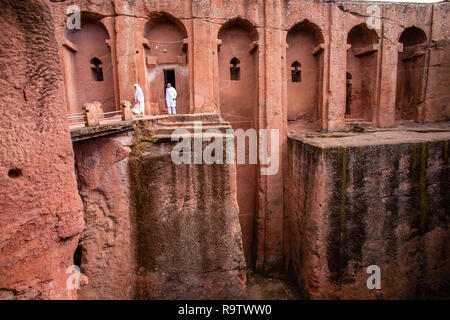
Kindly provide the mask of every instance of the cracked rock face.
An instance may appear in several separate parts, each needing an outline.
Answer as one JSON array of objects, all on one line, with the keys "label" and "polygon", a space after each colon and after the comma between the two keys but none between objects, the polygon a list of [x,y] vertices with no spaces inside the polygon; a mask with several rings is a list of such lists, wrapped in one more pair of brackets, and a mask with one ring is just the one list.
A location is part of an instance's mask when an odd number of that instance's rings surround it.
[{"label": "cracked rock face", "polygon": [[132,223],[130,219],[128,165],[128,156],[130,149],[127,145],[131,138],[125,134],[113,137],[103,137],[74,143],[75,159],[77,171],[79,190],[84,206],[84,218],[86,226],[80,237],[79,248],[80,252],[80,271],[89,278],[89,284],[83,287],[78,293],[79,299],[132,299],[134,295],[134,263],[132,234]]},{"label": "cracked rock face", "polygon": [[[402,138],[399,133],[386,133],[391,139],[386,145],[379,142],[371,145],[362,139],[347,145],[344,138],[321,138],[314,140],[289,138],[289,169],[292,175],[288,183],[290,199],[288,206],[289,250],[288,258],[291,274],[296,277],[306,296],[317,299],[448,299],[450,292],[449,281],[449,216],[448,179],[449,175],[448,152],[449,133],[442,133],[441,140],[424,142],[425,133],[417,140],[406,135]],[[366,282],[371,273],[366,270],[371,264],[380,267],[380,289],[369,290]],[[338,147],[331,145],[340,139]],[[397,139],[398,144],[393,144],[393,139]]]},{"label": "cracked rock face", "polygon": [[136,209],[137,261],[137,298],[142,299],[240,299],[246,297],[246,287],[245,262],[242,244],[242,235],[238,216],[239,212],[235,189],[235,165],[175,165],[171,160],[171,152],[173,144],[169,142],[155,143],[142,142],[137,145],[130,158],[130,181]]},{"label": "cracked rock face", "polygon": [[76,299],[76,293],[68,288],[67,281],[69,274],[65,272],[73,263],[73,256],[83,224],[81,200],[78,195],[73,166],[73,152],[66,119],[64,93],[52,18],[46,0],[15,1],[1,1],[0,8],[0,101],[4,107],[0,115],[1,130],[0,141],[0,288],[0,299]]}]

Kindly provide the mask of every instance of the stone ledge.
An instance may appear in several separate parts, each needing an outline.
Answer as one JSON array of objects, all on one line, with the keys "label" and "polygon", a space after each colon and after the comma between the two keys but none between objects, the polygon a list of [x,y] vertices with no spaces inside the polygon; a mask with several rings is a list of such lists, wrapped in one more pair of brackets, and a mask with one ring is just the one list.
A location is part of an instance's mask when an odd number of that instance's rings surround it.
[{"label": "stone ledge", "polygon": [[218,114],[212,113],[199,113],[197,114],[191,114],[154,116],[154,117],[136,120],[136,126],[137,136],[152,140],[154,142],[171,140],[172,133],[177,129],[183,129],[190,134],[195,134],[195,122],[201,122],[201,131],[202,133],[209,129],[216,129],[225,134],[227,129],[231,129],[230,123],[222,119]]},{"label": "stone ledge", "polygon": [[175,129],[185,129],[189,132],[193,132],[194,128],[194,124],[197,120],[202,123],[202,131],[209,129],[218,129],[223,132],[227,129],[231,128],[230,124],[224,120],[216,113],[199,113],[195,114],[161,115],[137,117],[129,121],[116,120],[113,118],[104,119],[103,122],[96,126],[87,127],[73,126],[70,130],[71,137],[73,142],[83,140],[99,137],[136,129],[140,131],[142,135],[148,136],[156,140],[170,140],[171,134]]},{"label": "stone ledge", "polygon": [[329,133],[307,132],[299,132],[288,134],[289,139],[298,140],[311,145],[322,148],[345,147],[379,145],[392,144],[415,143],[434,141],[450,140],[450,122],[443,123],[420,125],[414,124],[409,126],[385,129],[372,129],[361,132],[335,132]]},{"label": "stone ledge", "polygon": [[71,129],[70,131],[72,142],[90,139],[108,135],[118,133],[120,132],[133,130],[134,119],[131,121],[121,121],[116,123],[106,124],[101,124],[96,126],[90,127],[84,127]]}]

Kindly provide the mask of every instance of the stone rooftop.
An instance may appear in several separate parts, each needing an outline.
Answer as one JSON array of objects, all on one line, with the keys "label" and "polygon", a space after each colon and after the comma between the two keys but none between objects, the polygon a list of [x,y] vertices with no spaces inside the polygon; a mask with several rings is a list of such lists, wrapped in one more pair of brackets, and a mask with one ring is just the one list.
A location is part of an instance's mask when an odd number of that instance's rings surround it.
[{"label": "stone rooftop", "polygon": [[390,144],[413,143],[417,143],[435,141],[450,140],[450,122],[441,122],[443,123],[425,124],[419,124],[415,123],[407,124],[393,128],[364,129],[362,132],[334,132],[330,133],[310,132],[291,132],[288,138],[296,139],[321,148],[338,147],[348,147]]}]

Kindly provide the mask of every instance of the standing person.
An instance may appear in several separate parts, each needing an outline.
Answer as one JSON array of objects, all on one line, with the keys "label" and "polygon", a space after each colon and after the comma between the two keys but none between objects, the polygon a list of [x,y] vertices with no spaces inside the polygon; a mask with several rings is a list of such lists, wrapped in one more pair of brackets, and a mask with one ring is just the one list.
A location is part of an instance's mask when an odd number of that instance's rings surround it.
[{"label": "standing person", "polygon": [[177,93],[176,89],[172,87],[170,82],[167,83],[166,96],[166,103],[168,110],[169,115],[174,114],[175,116],[176,112],[176,103]]},{"label": "standing person", "polygon": [[142,115],[146,114],[144,112],[145,105],[144,101],[144,97],[143,92],[141,88],[138,84],[134,84],[135,90],[135,99],[134,99],[136,104],[134,108],[133,107],[132,112],[138,115],[142,114]]}]

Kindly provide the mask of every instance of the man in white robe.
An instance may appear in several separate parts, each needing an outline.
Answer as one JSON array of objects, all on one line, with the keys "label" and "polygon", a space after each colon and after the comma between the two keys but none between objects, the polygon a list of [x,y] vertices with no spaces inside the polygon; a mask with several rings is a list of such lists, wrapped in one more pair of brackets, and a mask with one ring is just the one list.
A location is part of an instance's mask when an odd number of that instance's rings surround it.
[{"label": "man in white robe", "polygon": [[166,94],[166,103],[168,110],[169,115],[174,114],[175,116],[176,112],[176,104],[177,92],[175,88],[171,86],[171,82],[167,83]]},{"label": "man in white robe", "polygon": [[138,84],[134,84],[135,90],[135,106],[132,110],[132,112],[138,115],[142,114],[142,115],[146,114],[144,112],[145,105],[144,101],[144,97],[143,92],[141,88]]}]

